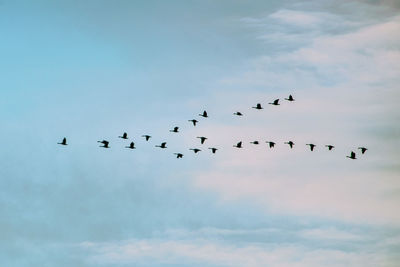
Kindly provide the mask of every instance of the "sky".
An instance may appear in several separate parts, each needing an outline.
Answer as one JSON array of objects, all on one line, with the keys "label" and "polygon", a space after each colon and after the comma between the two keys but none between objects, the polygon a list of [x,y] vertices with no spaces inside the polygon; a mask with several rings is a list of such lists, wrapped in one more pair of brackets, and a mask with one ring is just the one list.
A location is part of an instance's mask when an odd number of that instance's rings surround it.
[{"label": "sky", "polygon": [[[398,266],[400,259],[400,111],[400,3],[394,0],[261,1],[257,0],[183,1],[17,1],[1,0],[0,5],[0,114],[2,147],[0,151],[0,265],[13,267],[38,266],[116,267],[131,266],[219,266],[296,266]],[[110,149],[99,148],[97,140],[110,140]],[[357,161],[345,158],[352,151],[357,152]],[[276,141],[275,149],[268,149],[265,141]],[[267,105],[276,98],[281,99],[281,106]],[[135,142],[136,150],[125,149],[131,140]],[[68,146],[56,145],[63,137],[67,138]],[[187,121],[195,118],[200,121],[195,128]],[[180,134],[168,132],[175,126],[180,126]],[[290,140],[295,142],[293,150],[283,143]],[[149,142],[143,141],[142,134],[153,135]],[[317,144],[314,152],[309,151],[307,143]],[[290,93],[295,98],[294,102],[283,101]],[[207,147],[218,147],[217,154],[211,154]],[[209,118],[197,116],[204,110],[208,110]],[[197,136],[209,137],[202,146]],[[167,142],[167,149],[155,148],[162,142]],[[195,147],[202,149],[197,155],[188,150]],[[251,109],[258,103],[262,103],[264,110]],[[358,149],[361,145],[369,148],[364,155]],[[130,140],[117,138],[126,131]],[[336,145],[332,151],[326,150],[325,144]],[[176,152],[184,153],[183,159],[175,159]],[[243,140],[242,150],[232,147]],[[244,117],[233,116],[236,111],[242,112]],[[262,142],[257,146],[249,143],[255,140]]]}]

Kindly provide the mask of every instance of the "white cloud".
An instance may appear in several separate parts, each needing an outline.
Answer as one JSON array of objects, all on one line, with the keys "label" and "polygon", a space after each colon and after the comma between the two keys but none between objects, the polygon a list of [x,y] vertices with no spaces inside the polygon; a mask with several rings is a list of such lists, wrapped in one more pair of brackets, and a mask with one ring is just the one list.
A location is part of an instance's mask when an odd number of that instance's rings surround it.
[{"label": "white cloud", "polygon": [[[392,17],[375,24],[370,23],[343,33],[329,34],[322,29],[305,44],[299,42],[297,48],[291,51],[265,55],[247,64],[242,73],[233,78],[224,79],[221,84],[229,88],[239,88],[236,98],[241,97],[243,109],[259,102],[265,103],[270,100],[293,92],[297,101],[292,104],[284,103],[277,110],[269,107],[258,113],[251,109],[245,110],[247,117],[239,124],[221,120],[207,130],[214,133],[213,139],[229,147],[236,139],[249,141],[259,137],[263,141],[271,138],[278,143],[277,149],[269,152],[264,144],[262,149],[244,149],[239,153],[231,149],[223,154],[225,158],[216,160],[211,170],[199,172],[193,185],[204,190],[217,192],[223,201],[250,199],[264,207],[265,211],[284,214],[306,215],[362,223],[400,224],[400,215],[396,211],[400,201],[400,194],[392,194],[400,189],[399,173],[383,168],[384,163],[398,166],[400,144],[391,140],[384,140],[378,135],[371,135],[366,129],[385,129],[396,132],[400,130],[396,120],[400,116],[397,101],[399,95],[400,69],[400,17]],[[311,13],[303,14],[284,10],[276,12],[272,18],[294,24],[304,22],[302,26],[319,22],[318,16],[313,19]],[[359,160],[350,162],[344,156],[362,144],[370,148],[366,155],[359,156]],[[294,151],[284,150],[282,143],[292,137],[297,144]],[[317,142],[318,151],[313,154],[306,150],[305,142]],[[239,93],[248,87],[267,88],[262,93]],[[333,142],[338,147],[330,154],[323,149],[326,142]],[[289,38],[297,39],[296,33],[284,32]],[[282,95],[277,95],[277,91],[282,91]]]},{"label": "white cloud", "polygon": [[261,266],[291,266],[300,267],[305,266],[309,267],[320,266],[396,266],[377,251],[373,253],[365,251],[359,252],[346,252],[341,250],[331,249],[309,249],[303,246],[298,245],[282,244],[270,246],[265,246],[258,244],[250,244],[242,246],[234,246],[226,243],[201,240],[188,240],[184,241],[180,240],[167,241],[158,239],[146,239],[144,240],[129,240],[121,242],[105,243],[100,243],[84,242],[80,244],[81,248],[90,254],[89,261],[97,265],[106,264],[127,264],[131,263],[152,265],[150,264],[171,264],[204,265],[256,267]]}]

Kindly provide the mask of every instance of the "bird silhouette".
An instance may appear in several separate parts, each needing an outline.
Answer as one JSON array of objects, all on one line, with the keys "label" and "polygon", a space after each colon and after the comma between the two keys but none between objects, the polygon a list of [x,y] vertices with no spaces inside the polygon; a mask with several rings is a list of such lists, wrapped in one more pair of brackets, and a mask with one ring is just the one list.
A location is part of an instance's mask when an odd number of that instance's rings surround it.
[{"label": "bird silhouette", "polygon": [[363,155],[368,149],[364,147],[358,147],[358,149],[360,149]]},{"label": "bird silhouette", "polygon": [[195,119],[191,119],[193,120],[188,120],[188,121],[193,123],[193,126],[196,126],[196,123],[199,122]]},{"label": "bird silhouette", "polygon": [[202,114],[199,114],[199,116],[201,116],[205,118],[209,117],[208,116],[207,112],[204,110]]},{"label": "bird silhouette", "polygon": [[325,145],[326,148],[327,146],[329,151],[333,149],[335,146],[331,145]]},{"label": "bird silhouette", "polygon": [[124,139],[128,139],[127,133],[125,131],[122,136],[117,136],[120,138]]},{"label": "bird silhouette", "polygon": [[148,135],[143,135],[141,136],[146,138],[145,139],[146,141],[150,141],[148,140],[152,137]]},{"label": "bird silhouette", "polygon": [[204,145],[205,140],[209,139],[208,138],[201,136],[203,137],[196,137],[200,139],[202,145],[203,143]]},{"label": "bird silhouette", "polygon": [[260,103],[258,103],[257,102],[256,107],[252,107],[252,108],[260,110],[261,109],[263,109]]},{"label": "bird silhouette", "polygon": [[268,104],[275,105],[281,105],[279,103],[279,99],[275,99],[272,103],[268,103]]},{"label": "bird silhouette", "polygon": [[64,137],[62,141],[62,142],[56,144],[64,145],[67,145],[67,139]]},{"label": "bird silhouette", "polygon": [[294,97],[293,99],[292,95],[288,95],[290,96],[287,98],[285,98],[285,100],[290,101],[294,101]]},{"label": "bird silhouette", "polygon": [[163,149],[168,148],[166,146],[166,142],[162,142],[161,145],[155,145],[155,147],[159,147]]},{"label": "bird silhouette", "polygon": [[176,158],[183,158],[183,154],[181,153],[174,153],[176,156]]},{"label": "bird silhouette", "polygon": [[274,147],[276,143],[271,141],[267,141],[265,142],[269,144],[269,148],[273,148]]},{"label": "bird silhouette", "polygon": [[196,153],[197,153],[201,151],[201,149],[195,148],[190,148],[189,150],[195,151],[193,152]]},{"label": "bird silhouette", "polygon": [[136,149],[134,142],[131,142],[130,145],[125,147],[126,148],[132,149]]},{"label": "bird silhouette", "polygon": [[294,144],[292,141],[289,141],[284,143],[289,145],[291,149],[293,148]]},{"label": "bird silhouette", "polygon": [[101,140],[103,141],[98,141],[98,142],[103,144],[103,146],[99,146],[105,148],[109,148],[109,141],[105,140]]},{"label": "bird silhouette", "polygon": [[316,145],[314,144],[305,144],[310,146],[310,150],[313,151]]},{"label": "bird silhouette", "polygon": [[233,113],[233,115],[241,116],[244,115],[240,112],[237,112]]},{"label": "bird silhouette", "polygon": [[239,142],[235,145],[232,147],[241,148],[242,148],[242,141]]},{"label": "bird silhouette", "polygon": [[351,152],[350,156],[345,156],[351,159],[356,159],[356,155],[355,152],[351,151]]},{"label": "bird silhouette", "polygon": [[253,141],[249,143],[257,145],[260,143],[257,141]]},{"label": "bird silhouette", "polygon": [[171,132],[178,133],[179,131],[178,132],[179,127],[175,127],[171,130],[169,131]]},{"label": "bird silhouette", "polygon": [[214,155],[218,149],[214,147],[210,148],[207,148],[211,150]]}]

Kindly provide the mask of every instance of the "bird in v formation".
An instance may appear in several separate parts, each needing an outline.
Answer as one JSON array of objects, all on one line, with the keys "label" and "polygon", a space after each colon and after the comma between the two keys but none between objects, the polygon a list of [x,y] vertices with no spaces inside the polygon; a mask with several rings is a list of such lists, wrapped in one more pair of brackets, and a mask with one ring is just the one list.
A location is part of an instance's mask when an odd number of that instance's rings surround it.
[{"label": "bird in v formation", "polygon": [[[110,148],[109,141],[105,140],[97,141],[103,145],[99,147]],[[276,143],[271,141],[266,141],[270,149],[275,147]],[[202,136],[198,136],[202,145],[209,138]],[[65,136],[62,141],[56,144],[67,146],[67,140]],[[166,147],[167,142],[163,142],[159,145],[154,146],[164,149],[168,147]],[[206,110],[204,110],[203,112],[198,115],[205,118],[208,118],[208,114]],[[356,154],[352,150],[350,156],[345,156],[351,159],[356,159]],[[357,147],[363,155],[368,149],[364,147]],[[124,139],[128,139],[128,135],[125,131],[122,135],[117,137]],[[295,143],[293,141],[283,142],[289,145],[292,150]],[[314,151],[316,145],[311,143],[309,144],[305,144],[309,146],[311,151]],[[279,99],[275,99],[274,101],[267,104],[275,105],[279,105]],[[134,142],[131,142],[129,146],[125,147],[131,149],[136,149]],[[179,132],[179,127],[175,126],[170,132],[177,133]],[[289,95],[289,97],[284,99],[290,102],[294,101],[293,95]],[[188,121],[192,123],[194,127],[199,122],[195,119],[193,119]],[[257,105],[251,108],[258,109],[264,109],[259,102]],[[242,140],[232,147],[242,148]],[[324,146],[327,147],[330,152],[335,146],[329,144]],[[147,142],[152,137],[149,135],[142,135]],[[201,152],[201,149],[195,148],[189,148],[196,153]],[[232,114],[238,116],[244,116],[241,112],[238,111]],[[214,147],[208,149],[210,149],[214,155],[218,149]],[[174,153],[178,158],[182,158],[184,154],[180,153]],[[251,144],[258,145],[260,141],[252,141]]]}]

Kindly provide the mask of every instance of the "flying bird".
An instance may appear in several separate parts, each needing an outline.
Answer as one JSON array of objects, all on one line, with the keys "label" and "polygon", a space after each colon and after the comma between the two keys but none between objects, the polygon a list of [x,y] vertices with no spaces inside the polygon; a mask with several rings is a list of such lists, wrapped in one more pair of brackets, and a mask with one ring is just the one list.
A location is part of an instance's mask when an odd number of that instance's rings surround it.
[{"label": "flying bird", "polygon": [[178,133],[179,131],[178,132],[179,127],[175,127],[171,130],[169,131],[171,132]]},{"label": "flying bird", "polygon": [[351,159],[356,159],[356,155],[355,152],[351,151],[351,155],[349,156],[345,156]]},{"label": "flying bird", "polygon": [[109,141],[105,140],[101,140],[103,141],[98,141],[98,142],[103,144],[104,145],[99,147],[109,148]]},{"label": "flying bird", "polygon": [[269,144],[269,148],[273,148],[274,147],[276,143],[271,141],[267,141],[265,142]]},{"label": "flying bird", "polygon": [[253,141],[249,143],[257,145],[260,143],[257,141]]},{"label": "flying bird", "polygon": [[62,145],[67,145],[67,139],[64,137],[61,143],[56,143]]},{"label": "flying bird", "polygon": [[242,141],[239,142],[235,145],[232,147],[241,148],[242,148]]},{"label": "flying bird", "polygon": [[293,148],[294,144],[292,141],[289,141],[284,143],[289,145],[291,149]]},{"label": "flying bird", "polygon": [[364,147],[358,147],[358,149],[360,149],[363,155],[368,149]]},{"label": "flying bird", "polygon": [[122,136],[117,136],[120,138],[124,139],[128,139],[127,133],[125,131]]},{"label": "flying bird", "polygon": [[176,158],[183,158],[183,154],[181,153],[174,153],[176,156]]},{"label": "flying bird", "polygon": [[193,120],[188,120],[188,121],[193,123],[193,126],[196,126],[196,123],[199,122],[195,119],[191,119]]},{"label": "flying bird", "polygon": [[202,114],[199,114],[199,116],[201,116],[205,118],[209,117],[208,116],[207,112],[205,111],[204,110]]},{"label": "flying bird", "polygon": [[134,142],[131,142],[129,146],[126,146],[126,148],[132,149],[136,149]]},{"label": "flying bird", "polygon": [[189,150],[195,151],[193,152],[196,153],[197,153],[201,151],[201,149],[195,148],[190,148]]},{"label": "flying bird", "polygon": [[166,146],[166,142],[162,142],[161,145],[155,145],[155,147],[159,147],[163,149],[168,148]]},{"label": "flying bird", "polygon": [[204,145],[205,140],[209,139],[205,137],[196,137],[200,139],[202,145],[203,143]]},{"label": "flying bird", "polygon": [[260,110],[261,109],[263,109],[260,103],[257,103],[256,107],[252,107],[252,108]]},{"label": "flying bird", "polygon": [[237,112],[233,113],[233,115],[241,116],[244,115],[240,112]]},{"label": "flying bird", "polygon": [[288,95],[290,96],[287,98],[285,98],[285,100],[290,101],[294,101],[294,97],[293,99],[292,95]]},{"label": "flying bird", "polygon": [[314,144],[305,144],[310,146],[310,150],[313,151],[316,145]]},{"label": "flying bird", "polygon": [[331,145],[325,145],[326,148],[327,146],[329,151],[333,149],[335,146]]},{"label": "flying bird", "polygon": [[272,103],[268,103],[268,104],[275,105],[281,105],[279,103],[279,99],[275,99]]},{"label": "flying bird", "polygon": [[214,147],[210,148],[207,148],[211,150],[214,155],[218,149]]},{"label": "flying bird", "polygon": [[141,136],[146,138],[145,139],[146,141],[150,141],[148,140],[152,137],[148,135],[143,135]]}]

